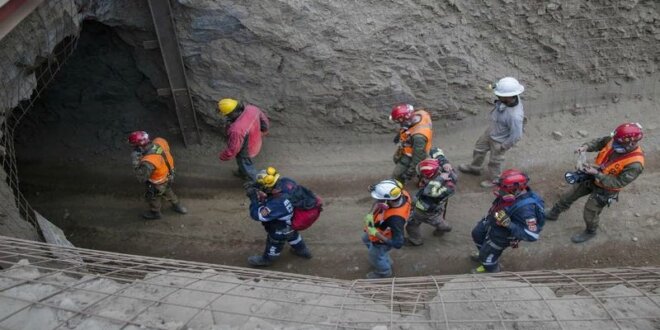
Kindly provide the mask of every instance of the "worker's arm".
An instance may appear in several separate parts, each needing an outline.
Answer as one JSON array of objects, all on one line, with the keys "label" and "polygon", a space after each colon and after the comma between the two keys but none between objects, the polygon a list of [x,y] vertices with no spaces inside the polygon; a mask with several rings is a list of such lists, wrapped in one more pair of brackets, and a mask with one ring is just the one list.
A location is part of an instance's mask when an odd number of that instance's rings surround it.
[{"label": "worker's arm", "polygon": [[386,219],[387,225],[389,226],[392,233],[392,237],[391,240],[384,240],[384,243],[396,249],[400,249],[404,243],[404,235],[405,219],[399,216],[391,216]]},{"label": "worker's arm", "polygon": [[643,171],[643,167],[639,162],[628,164],[618,175],[609,175],[601,172],[595,173],[595,178],[604,186],[607,188],[622,188],[634,181]]},{"label": "worker's arm", "polygon": [[144,161],[143,161],[138,164],[138,166],[134,168],[135,174],[137,179],[140,183],[144,183],[148,181],[151,176],[151,175],[155,168],[151,163]]},{"label": "worker's arm", "polygon": [[229,129],[228,136],[227,147],[220,153],[219,158],[224,161],[232,159],[239,153],[242,147],[243,143],[245,139],[245,135],[240,133],[235,130]]},{"label": "worker's arm", "polygon": [[509,118],[509,135],[506,140],[501,143],[502,147],[506,150],[510,149],[512,147],[521,139],[523,134],[523,129],[524,115],[521,111],[521,113],[516,113],[512,114]]},{"label": "worker's arm", "polygon": [[606,146],[608,142],[612,139],[610,136],[604,136],[606,137],[597,138],[583,144],[583,145],[587,147],[586,151],[589,152],[597,152],[599,151]]},{"label": "worker's arm", "polygon": [[421,134],[416,134],[412,136],[412,147],[413,149],[412,160],[406,172],[406,176],[410,178],[414,176],[416,167],[417,167],[418,163],[427,158],[426,148],[427,140],[425,136]]},{"label": "worker's arm", "polygon": [[268,131],[270,127],[269,119],[265,113],[262,113],[264,112],[260,110],[259,112],[260,130],[262,132],[268,132]]},{"label": "worker's arm", "polygon": [[251,198],[250,211],[250,215],[252,219],[263,222],[278,220],[286,221],[291,220],[293,213],[293,207],[288,199],[283,197],[272,198],[267,200],[265,203],[259,202],[257,198]]},{"label": "worker's arm", "polygon": [[512,221],[510,221],[508,228],[510,231],[512,236],[519,240],[530,241],[534,241],[538,240],[542,228],[538,222],[536,209],[538,205],[534,204],[530,204],[520,208],[512,217]]}]

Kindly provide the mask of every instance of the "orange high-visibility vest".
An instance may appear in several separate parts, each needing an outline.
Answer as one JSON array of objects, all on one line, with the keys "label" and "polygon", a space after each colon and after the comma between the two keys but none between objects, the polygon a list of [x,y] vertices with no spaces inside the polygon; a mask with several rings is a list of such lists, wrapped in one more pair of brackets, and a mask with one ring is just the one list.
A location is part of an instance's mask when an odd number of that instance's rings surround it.
[{"label": "orange high-visibility vest", "polygon": [[171,170],[174,170],[174,161],[170,151],[169,145],[165,139],[161,138],[155,138],[152,143],[153,145],[146,155],[142,157],[141,161],[148,162],[154,166],[154,169],[149,179],[150,182],[156,184],[162,184],[168,181]]},{"label": "orange high-visibility vest", "polygon": [[[610,158],[614,151],[612,147],[613,142],[611,140],[598,154],[595,160],[596,165],[598,165],[604,174],[616,176],[620,174],[627,165],[634,163],[640,163],[644,168],[645,160],[643,150],[639,146],[632,151],[625,154],[618,155],[611,159]],[[620,191],[622,188],[614,188],[606,187],[597,179],[593,182],[600,187],[612,191]]]},{"label": "orange high-visibility vest", "polygon": [[412,158],[413,153],[412,136],[418,134],[423,134],[426,138],[425,152],[428,154],[430,150],[432,142],[432,122],[431,117],[426,111],[422,110],[418,110],[414,112],[413,116],[417,115],[421,116],[421,120],[417,123],[405,130],[401,130],[399,134],[402,145],[402,154]]},{"label": "orange high-visibility vest", "polygon": [[[374,221],[374,225],[378,232],[382,235],[388,239],[392,239],[392,233],[390,227],[385,228],[387,229],[382,229],[378,226],[390,217],[394,216],[398,216],[402,217],[406,222],[409,218],[412,206],[411,197],[407,191],[404,190],[402,191],[403,197],[401,198],[405,198],[405,202],[400,206],[393,208],[391,207],[384,211],[377,211],[373,213]],[[382,243],[382,241],[375,236],[368,235],[371,242]],[[368,232],[366,228],[365,226],[365,232]]]}]

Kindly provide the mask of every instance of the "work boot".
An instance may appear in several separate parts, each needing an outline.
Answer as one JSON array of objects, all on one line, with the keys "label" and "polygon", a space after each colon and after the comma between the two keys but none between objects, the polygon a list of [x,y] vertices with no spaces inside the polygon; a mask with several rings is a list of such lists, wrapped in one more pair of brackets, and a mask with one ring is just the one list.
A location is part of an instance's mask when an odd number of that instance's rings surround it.
[{"label": "work boot", "polygon": [[479,175],[481,174],[481,170],[473,167],[469,164],[460,164],[458,167],[459,171],[460,171],[467,174],[475,175]]},{"label": "work boot", "polygon": [[488,270],[482,265],[476,268],[471,270],[471,273],[474,274],[493,273],[497,273],[501,271],[499,264],[497,264],[494,269],[490,270]]},{"label": "work boot", "polygon": [[150,211],[152,210],[144,212],[141,216],[145,219],[148,220],[154,220],[161,219],[162,216],[160,212],[152,211]]},{"label": "work boot", "polygon": [[551,209],[545,212],[545,220],[555,221],[558,220],[558,217],[561,212],[557,209],[558,208],[553,207]]},{"label": "work boot", "polygon": [[596,232],[594,231],[584,230],[583,232],[576,234],[571,237],[571,241],[574,243],[582,243],[591,239],[596,236]]},{"label": "work boot", "polygon": [[480,253],[479,251],[472,251],[474,252],[470,253],[470,259],[475,262],[479,262],[481,261],[479,257]]},{"label": "work boot", "polygon": [[176,212],[180,214],[187,214],[188,212],[187,208],[183,206],[179,203],[172,205],[172,209]]},{"label": "work boot", "polygon": [[416,247],[417,246],[422,246],[424,243],[422,239],[415,239],[408,237],[405,240],[405,245],[410,246]]},{"label": "work boot", "polygon": [[433,233],[434,236],[441,236],[445,233],[449,232],[452,230],[452,226],[447,222],[445,221],[441,221],[436,227],[436,228]]},{"label": "work boot", "polygon": [[495,185],[492,180],[485,180],[481,182],[480,185],[483,188],[491,188],[495,186]]},{"label": "work boot", "polygon": [[290,249],[290,250],[292,254],[307,259],[311,259],[312,257],[312,255],[308,248],[301,249],[300,251],[293,248]]},{"label": "work boot", "polygon": [[262,255],[256,255],[248,257],[248,262],[251,266],[258,267],[266,267],[271,265],[272,263],[272,259],[267,257],[265,257]]},{"label": "work boot", "polygon": [[378,273],[372,271],[372,272],[367,273],[366,276],[367,279],[375,279],[388,278],[393,276],[391,275],[385,275]]}]

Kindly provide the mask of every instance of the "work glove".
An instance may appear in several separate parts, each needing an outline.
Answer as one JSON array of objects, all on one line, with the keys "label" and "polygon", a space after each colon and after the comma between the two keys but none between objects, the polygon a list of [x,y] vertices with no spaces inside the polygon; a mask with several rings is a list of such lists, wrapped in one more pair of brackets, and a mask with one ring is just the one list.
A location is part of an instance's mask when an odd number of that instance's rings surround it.
[{"label": "work glove", "polygon": [[504,210],[500,210],[495,213],[494,216],[497,225],[505,228],[509,227],[511,221],[509,216],[508,216]]},{"label": "work glove", "polygon": [[587,151],[588,147],[589,146],[583,145],[579,146],[575,151],[575,153],[585,153]]},{"label": "work glove", "polygon": [[394,145],[395,144],[398,144],[400,141],[400,135],[398,134],[397,133],[393,140]]},{"label": "work glove", "polygon": [[376,236],[377,232],[377,230],[375,227],[372,214],[367,214],[364,218],[365,228],[366,226],[366,232],[371,236]]}]

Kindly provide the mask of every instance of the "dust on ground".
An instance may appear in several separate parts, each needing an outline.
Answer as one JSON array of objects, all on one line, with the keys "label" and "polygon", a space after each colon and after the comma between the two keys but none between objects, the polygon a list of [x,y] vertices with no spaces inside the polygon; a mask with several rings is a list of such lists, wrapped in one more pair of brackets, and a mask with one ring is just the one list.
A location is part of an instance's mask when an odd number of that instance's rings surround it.
[{"label": "dust on ground", "polygon": [[[248,218],[247,201],[239,179],[232,177],[235,162],[220,163],[216,155],[223,147],[222,137],[214,129],[204,128],[204,144],[185,149],[174,134],[163,131],[155,132],[171,141],[177,165],[176,192],[191,212],[181,217],[165,207],[162,221],[144,221],[139,216],[146,206],[142,199],[143,188],[133,177],[127,144],[95,154],[95,141],[80,141],[75,134],[60,130],[54,139],[28,142],[19,150],[21,187],[37,210],[65,230],[72,242],[80,247],[241,266],[247,266],[246,257],[263,252],[265,235],[262,225]],[[572,168],[574,161],[573,149],[587,140],[608,134],[619,122],[640,121],[648,133],[643,143],[647,156],[646,169],[640,178],[622,192],[620,201],[603,212],[599,236],[584,245],[570,243],[569,237],[584,228],[581,215],[584,199],[579,201],[556,222],[548,222],[538,243],[521,243],[521,248],[506,251],[502,259],[503,269],[512,271],[585,267],[660,265],[657,247],[660,241],[655,229],[660,222],[658,156],[658,125],[660,117],[655,103],[645,99],[619,101],[609,106],[568,111],[526,108],[529,119],[524,139],[507,154],[506,166],[515,166],[530,173],[532,188],[540,192],[549,208],[560,192],[568,188],[563,179],[563,172]],[[391,134],[361,134],[333,128],[293,134],[287,127],[275,125],[256,161],[258,167],[272,166],[318,193],[327,202],[321,218],[314,226],[302,233],[315,257],[311,261],[298,258],[285,251],[272,269],[290,272],[348,279],[362,277],[369,269],[365,248],[360,241],[363,215],[369,210],[371,201],[366,186],[389,176],[393,167],[391,156],[394,151]],[[475,266],[467,256],[473,248],[470,232],[494,198],[490,191],[478,187],[481,178],[461,175],[457,194],[449,202],[447,217],[455,229],[441,237],[431,236],[431,227],[424,227],[425,245],[393,251],[395,276],[465,273]],[[435,122],[434,144],[443,148],[454,165],[471,160],[472,145],[486,126],[482,120],[449,123]],[[35,139],[45,136],[58,125],[51,123]],[[560,131],[565,136],[559,141],[553,139],[552,131]],[[122,140],[124,132],[115,131],[114,139]],[[481,117],[486,117],[488,107],[484,106]]]}]

